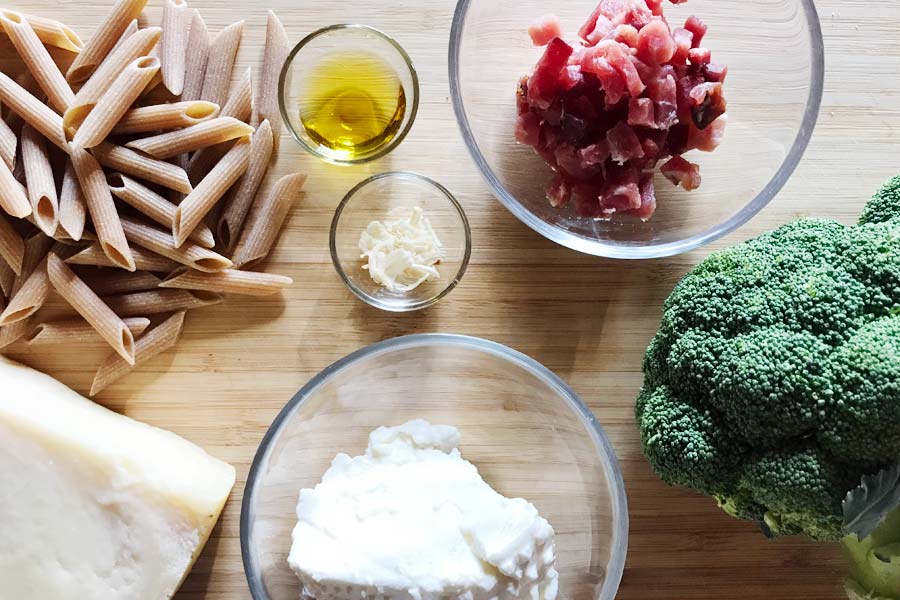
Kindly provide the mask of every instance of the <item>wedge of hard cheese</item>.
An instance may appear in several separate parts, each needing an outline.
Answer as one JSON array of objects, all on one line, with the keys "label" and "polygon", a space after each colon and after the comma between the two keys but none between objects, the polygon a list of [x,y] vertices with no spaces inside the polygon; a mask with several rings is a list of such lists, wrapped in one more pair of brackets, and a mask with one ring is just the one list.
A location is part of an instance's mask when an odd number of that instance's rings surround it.
[{"label": "wedge of hard cheese", "polygon": [[206,454],[202,449],[171,433],[116,414],[84,398],[48,376],[0,357],[0,598],[22,600],[158,600],[171,598],[195,561],[218,518],[235,480],[235,468]]}]

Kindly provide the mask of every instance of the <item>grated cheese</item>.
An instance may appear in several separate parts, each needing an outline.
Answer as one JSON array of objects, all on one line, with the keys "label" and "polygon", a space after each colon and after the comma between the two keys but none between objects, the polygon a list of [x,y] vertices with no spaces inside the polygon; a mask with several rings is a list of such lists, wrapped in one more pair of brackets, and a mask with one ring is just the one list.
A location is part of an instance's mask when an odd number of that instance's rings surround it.
[{"label": "grated cheese", "polygon": [[439,279],[440,275],[435,266],[444,258],[444,249],[429,221],[420,207],[415,207],[408,219],[374,221],[370,223],[360,236],[359,247],[362,253],[361,258],[369,261],[363,267],[374,281],[392,292],[410,292],[426,281]]}]

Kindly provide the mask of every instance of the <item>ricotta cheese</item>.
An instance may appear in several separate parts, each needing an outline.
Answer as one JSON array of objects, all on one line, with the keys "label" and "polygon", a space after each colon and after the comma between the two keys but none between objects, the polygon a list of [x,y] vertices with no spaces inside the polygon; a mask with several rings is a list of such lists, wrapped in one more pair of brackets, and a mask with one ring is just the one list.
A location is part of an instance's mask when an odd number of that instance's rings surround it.
[{"label": "ricotta cheese", "polygon": [[159,600],[171,598],[195,561],[216,522],[235,480],[235,470],[177,435],[118,415],[84,398],[48,376],[0,357],[0,524],[0,598],[14,600]]},{"label": "ricotta cheese", "polygon": [[514,599],[555,600],[558,588],[553,529],[532,504],[523,499],[506,499],[483,481],[475,466],[461,457],[458,447],[460,435],[457,429],[416,420],[397,427],[382,427],[371,433],[365,455],[353,457],[339,453],[318,486],[301,490],[288,562],[302,583],[302,596],[319,600],[401,599],[406,600],[510,600]]},{"label": "ricotta cheese", "polygon": [[380,285],[393,292],[409,292],[426,281],[440,279],[440,274],[434,265],[438,264],[444,256],[444,250],[428,219],[420,207],[415,207],[409,218],[397,220],[373,221],[361,235],[359,243],[362,258],[368,261],[363,268],[368,270],[370,277]]}]

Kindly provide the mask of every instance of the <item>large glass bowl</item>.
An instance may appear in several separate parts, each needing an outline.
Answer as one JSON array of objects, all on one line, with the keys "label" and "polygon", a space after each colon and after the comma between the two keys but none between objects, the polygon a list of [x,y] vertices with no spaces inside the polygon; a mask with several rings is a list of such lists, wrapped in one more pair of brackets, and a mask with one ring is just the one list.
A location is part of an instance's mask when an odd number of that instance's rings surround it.
[{"label": "large glass bowl", "polygon": [[563,381],[532,359],[499,344],[468,337],[433,334],[397,338],[365,348],[328,367],[308,383],[282,410],[265,436],[252,465],[243,500],[240,535],[245,570],[254,600],[295,600],[300,597],[300,585],[287,563],[299,489],[316,485],[338,451],[356,455],[364,452],[369,432],[381,425],[397,425],[417,417],[460,428],[462,439],[460,449],[464,457],[474,463],[487,482],[507,497],[523,497],[532,502],[555,529],[561,600],[613,600],[622,575],[627,547],[628,521],[626,497],[617,458],[602,429],[586,406]]},{"label": "large glass bowl", "polygon": [[658,211],[647,223],[634,220],[600,221],[576,216],[572,208],[553,209],[543,193],[553,173],[531,148],[517,144],[514,136],[517,81],[532,70],[544,48],[534,48],[526,30],[533,20],[549,12],[560,16],[566,35],[574,36],[599,0],[460,0],[456,10],[450,44],[450,78],[453,103],[463,136],[476,163],[495,195],[518,219],[547,238],[572,249],[599,256],[638,259],[673,255],[701,246],[738,228],[769,203],[791,176],[809,142],[818,114],[823,89],[824,49],[820,25],[813,0],[756,0],[749,2],[714,0],[692,0],[678,6],[665,2],[666,15],[673,27],[694,13],[710,26],[703,45],[711,48],[714,61],[727,63],[729,71],[725,85],[729,120],[723,143],[715,153],[690,152],[685,157],[700,164],[703,181],[700,189],[686,193],[657,175]]}]

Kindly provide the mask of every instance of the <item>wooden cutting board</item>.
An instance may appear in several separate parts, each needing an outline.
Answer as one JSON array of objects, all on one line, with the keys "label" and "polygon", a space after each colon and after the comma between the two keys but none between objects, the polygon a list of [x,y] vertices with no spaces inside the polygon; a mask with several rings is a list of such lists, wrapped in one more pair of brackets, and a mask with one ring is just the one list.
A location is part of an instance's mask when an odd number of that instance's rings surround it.
[{"label": "wooden cutting board", "polygon": [[[661,303],[681,276],[712,250],[733,244],[801,215],[820,215],[851,223],[866,199],[881,182],[900,171],[900,45],[897,41],[900,13],[892,3],[826,0],[818,1],[828,54],[825,98],[819,124],[802,164],[778,198],[746,227],[711,247],[679,257],[641,262],[618,262],[579,255],[549,243],[516,221],[492,198],[465,151],[453,118],[446,72],[446,46],[454,3],[450,0],[355,0],[339,2],[192,0],[214,32],[239,18],[247,21],[238,67],[260,65],[266,9],[274,8],[282,18],[293,42],[322,25],[355,20],[391,31],[416,59],[422,79],[423,106],[410,138],[392,156],[362,168],[338,168],[317,162],[284,137],[278,172],[300,169],[310,172],[307,197],[291,219],[270,265],[298,282],[280,299],[237,300],[189,315],[185,335],[176,352],[167,353],[108,390],[97,400],[113,409],[180,434],[237,467],[238,483],[210,542],[178,596],[178,600],[236,600],[250,597],[241,565],[238,522],[243,484],[256,447],[277,411],[311,376],[346,354],[370,343],[404,334],[437,331],[485,336],[531,355],[565,378],[591,407],[610,436],[622,464],[630,501],[631,531],[628,564],[619,595],[620,599],[839,599],[843,563],[836,548],[794,540],[766,541],[754,524],[730,519],[711,500],[661,484],[641,455],[633,414],[643,350],[657,327]],[[377,312],[353,298],[334,273],[328,254],[328,227],[335,205],[350,187],[370,174],[391,169],[415,170],[438,178],[458,195],[473,225],[474,245],[471,268],[459,288],[438,306],[422,313],[398,316]],[[111,6],[108,1],[13,0],[3,6],[64,20],[86,39]],[[51,373],[81,392],[86,392],[99,354],[79,350],[35,353],[16,352],[15,357]],[[151,0],[148,22],[158,23],[160,2]],[[9,57],[10,45],[0,40],[0,58]],[[744,2],[734,2],[736,19]]]}]

